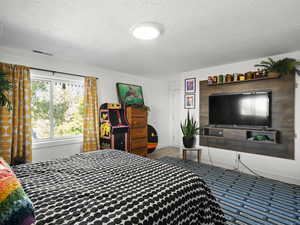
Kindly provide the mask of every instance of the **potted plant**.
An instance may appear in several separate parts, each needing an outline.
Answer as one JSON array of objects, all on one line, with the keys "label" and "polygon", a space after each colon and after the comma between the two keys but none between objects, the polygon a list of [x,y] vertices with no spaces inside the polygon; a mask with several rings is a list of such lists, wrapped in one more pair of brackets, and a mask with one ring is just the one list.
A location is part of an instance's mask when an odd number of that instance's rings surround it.
[{"label": "potted plant", "polygon": [[197,124],[197,123],[193,118],[192,116],[191,118],[188,110],[187,117],[184,122],[185,123],[181,123],[181,128],[183,135],[183,144],[185,148],[193,148],[195,144],[195,135],[199,134],[199,129],[200,129]]},{"label": "potted plant", "polygon": [[11,83],[7,78],[7,73],[6,73],[1,70],[0,71],[0,107],[7,107],[7,108],[9,111],[12,110],[12,105],[10,101],[7,96],[8,92],[11,88],[12,87]]},{"label": "potted plant", "polygon": [[256,64],[255,67],[262,67],[267,71],[268,75],[268,77],[277,77],[282,75],[286,75],[290,73],[298,73],[296,74],[300,75],[300,70],[296,67],[300,65],[300,63],[296,59],[290,58],[286,58],[276,61],[269,57],[268,60],[269,61],[263,60],[260,64]]}]

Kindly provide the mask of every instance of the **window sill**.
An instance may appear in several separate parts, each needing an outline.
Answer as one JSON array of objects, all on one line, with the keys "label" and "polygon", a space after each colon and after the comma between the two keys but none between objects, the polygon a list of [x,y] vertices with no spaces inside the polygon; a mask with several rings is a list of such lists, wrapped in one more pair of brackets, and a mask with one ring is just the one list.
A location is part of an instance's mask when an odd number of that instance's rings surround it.
[{"label": "window sill", "polygon": [[46,139],[37,141],[33,141],[33,142],[32,146],[33,150],[38,149],[50,147],[65,145],[67,145],[81,143],[83,142],[83,137],[81,136],[77,137],[63,138],[50,139]]}]

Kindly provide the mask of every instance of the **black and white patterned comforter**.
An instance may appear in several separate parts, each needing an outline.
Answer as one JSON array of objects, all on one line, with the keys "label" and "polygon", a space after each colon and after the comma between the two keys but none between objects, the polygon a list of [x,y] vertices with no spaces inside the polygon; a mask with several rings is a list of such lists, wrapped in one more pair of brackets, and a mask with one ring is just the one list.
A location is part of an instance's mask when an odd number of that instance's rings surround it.
[{"label": "black and white patterned comforter", "polygon": [[16,166],[14,170],[16,174],[34,205],[38,225],[110,225],[123,224],[127,225],[140,224],[160,224],[165,225],[170,224],[179,225],[184,224],[188,225],[199,224],[225,224],[223,214],[207,186],[199,177],[188,171],[171,165],[115,150],[102,150],[96,152],[79,154],[66,158],[56,160]]}]

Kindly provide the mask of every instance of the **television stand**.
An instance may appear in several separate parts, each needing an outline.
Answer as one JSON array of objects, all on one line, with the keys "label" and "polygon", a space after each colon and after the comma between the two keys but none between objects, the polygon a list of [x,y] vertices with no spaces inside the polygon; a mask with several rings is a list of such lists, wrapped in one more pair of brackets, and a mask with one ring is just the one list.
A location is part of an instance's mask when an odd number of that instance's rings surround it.
[{"label": "television stand", "polygon": [[[200,133],[200,137],[208,139],[215,138],[234,141],[247,142],[252,142],[268,144],[279,144],[279,132],[278,130],[262,129],[253,129],[245,128],[231,127],[233,128],[225,127],[205,127],[203,128],[202,128]],[[218,142],[221,143],[220,139]],[[205,141],[208,142],[210,141]]]}]

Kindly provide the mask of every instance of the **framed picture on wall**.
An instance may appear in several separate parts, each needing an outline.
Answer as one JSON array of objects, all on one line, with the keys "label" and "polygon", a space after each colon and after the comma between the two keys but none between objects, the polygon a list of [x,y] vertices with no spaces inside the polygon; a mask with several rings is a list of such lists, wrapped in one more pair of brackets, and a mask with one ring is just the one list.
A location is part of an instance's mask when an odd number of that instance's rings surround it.
[{"label": "framed picture on wall", "polygon": [[193,94],[186,94],[185,96],[184,105],[185,109],[195,109],[195,95]]},{"label": "framed picture on wall", "polygon": [[138,85],[129,84],[121,83],[117,83],[117,90],[119,101],[121,104],[130,105],[144,105],[144,100],[143,96],[142,87]]},{"label": "framed picture on wall", "polygon": [[187,78],[189,79],[185,79],[185,93],[195,93],[196,91],[196,78]]}]

